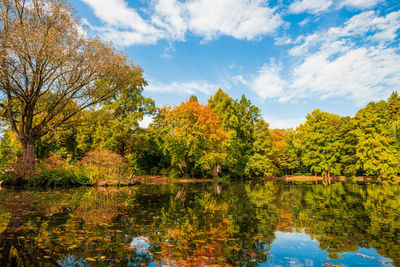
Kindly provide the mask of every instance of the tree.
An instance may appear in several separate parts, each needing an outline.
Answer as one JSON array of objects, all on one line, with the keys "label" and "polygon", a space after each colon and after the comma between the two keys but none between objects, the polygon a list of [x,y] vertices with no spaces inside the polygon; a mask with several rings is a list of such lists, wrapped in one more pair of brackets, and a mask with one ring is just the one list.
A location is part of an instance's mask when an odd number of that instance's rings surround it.
[{"label": "tree", "polygon": [[398,91],[394,91],[391,95],[388,101],[388,115],[390,122],[391,120],[393,134],[395,138],[397,143],[398,149],[400,149],[400,97],[397,92]]},{"label": "tree", "polygon": [[342,164],[340,159],[343,147],[342,134],[341,135],[342,121],[341,116],[321,111],[317,109],[310,114],[308,114],[306,122],[299,127],[295,142],[296,145],[302,152],[301,158],[304,165],[309,167],[312,172],[322,175],[330,180],[330,175],[339,175],[342,170]]},{"label": "tree", "polygon": [[209,106],[201,104],[192,98],[191,100],[182,103],[178,106],[172,107],[165,107],[159,110],[159,114],[155,119],[155,130],[161,133],[163,150],[171,156],[171,166],[177,166],[185,176],[193,175],[193,170],[197,167],[203,170],[211,170],[213,167],[222,163],[226,157],[225,148],[228,136],[224,130],[220,119]]},{"label": "tree", "polygon": [[34,159],[35,142],[48,133],[67,123],[81,111],[105,101],[124,88],[132,88],[138,95],[145,84],[141,69],[128,60],[124,54],[115,51],[111,44],[105,43],[96,38],[90,38],[85,34],[79,21],[72,15],[70,7],[62,0],[3,0],[0,4],[0,82],[3,116],[9,123],[18,140],[22,143],[24,160],[28,163],[33,163]]},{"label": "tree", "polygon": [[248,176],[271,176],[274,171],[273,158],[274,152],[272,140],[271,136],[269,132],[269,124],[262,120],[259,120],[255,126],[255,131],[254,135],[255,141],[254,141],[251,155],[246,165],[245,172]]},{"label": "tree", "polygon": [[296,170],[300,167],[300,159],[297,154],[297,151],[293,144],[293,140],[296,132],[291,129],[274,129],[270,131],[275,153],[274,154],[274,163],[279,170],[285,174],[289,173],[293,175]]},{"label": "tree", "polygon": [[371,102],[365,108],[360,110],[356,115],[354,119],[354,126],[351,132],[357,139],[356,152],[356,167],[367,175],[377,176],[380,179],[389,179],[397,176],[400,170],[399,150],[395,147],[395,139],[392,132],[390,120],[387,119],[387,104],[384,100],[377,103]]},{"label": "tree", "polygon": [[221,119],[224,130],[229,133],[229,140],[227,148],[228,153],[228,157],[226,162],[229,167],[231,173],[238,176],[242,176],[251,155],[254,141],[255,124],[261,119],[260,110],[255,106],[243,95],[240,100],[234,100],[227,94],[220,89],[219,89],[214,96],[210,97],[208,101],[209,105]]}]

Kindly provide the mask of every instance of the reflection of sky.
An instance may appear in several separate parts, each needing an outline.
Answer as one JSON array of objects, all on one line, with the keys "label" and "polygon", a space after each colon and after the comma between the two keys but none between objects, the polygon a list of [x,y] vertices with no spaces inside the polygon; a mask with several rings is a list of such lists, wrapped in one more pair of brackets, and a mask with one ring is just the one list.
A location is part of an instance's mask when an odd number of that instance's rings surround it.
[{"label": "reflection of sky", "polygon": [[130,244],[130,248],[131,247],[136,249],[136,252],[147,252],[150,246],[150,242],[148,238],[146,237],[141,236],[133,238]]},{"label": "reflection of sky", "polygon": [[326,251],[319,250],[319,243],[303,233],[292,233],[276,232],[276,238],[271,245],[271,249],[269,252],[269,260],[265,263],[260,263],[260,266],[320,266],[331,263],[337,265],[345,267],[350,266],[393,266],[390,264],[382,264],[378,262],[378,260],[384,262],[393,262],[389,259],[378,255],[375,249],[366,249],[362,248],[355,252],[347,252],[339,254],[340,259],[336,260],[329,259]]}]

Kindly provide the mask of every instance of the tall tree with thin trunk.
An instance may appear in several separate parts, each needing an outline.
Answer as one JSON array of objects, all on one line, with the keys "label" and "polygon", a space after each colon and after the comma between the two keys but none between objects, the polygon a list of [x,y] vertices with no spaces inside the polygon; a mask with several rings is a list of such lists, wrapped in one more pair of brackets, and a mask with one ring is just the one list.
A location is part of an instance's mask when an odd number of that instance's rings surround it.
[{"label": "tall tree with thin trunk", "polygon": [[142,76],[142,70],[127,59],[126,55],[115,50],[111,44],[102,42],[98,39],[89,37],[85,32],[79,20],[73,16],[71,9],[64,0],[0,0],[0,97],[2,108],[2,117],[8,121],[12,130],[23,147],[23,157],[26,163],[33,163],[35,155],[35,144],[41,137],[63,125],[70,123],[72,118],[89,107],[102,103],[117,93],[122,89],[129,88],[140,94],[146,82]]}]

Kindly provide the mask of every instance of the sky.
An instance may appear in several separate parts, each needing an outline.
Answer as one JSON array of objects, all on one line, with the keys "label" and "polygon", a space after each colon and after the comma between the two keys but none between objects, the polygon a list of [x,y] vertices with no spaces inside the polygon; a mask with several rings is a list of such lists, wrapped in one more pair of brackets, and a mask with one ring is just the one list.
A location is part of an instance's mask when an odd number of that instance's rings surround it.
[{"label": "sky", "polygon": [[400,0],[238,0],[68,0],[90,35],[113,41],[117,48],[123,51],[138,65],[142,67],[144,76],[148,83],[143,94],[154,99],[158,108],[167,105],[178,105],[194,94],[203,103],[220,88],[234,98],[239,99],[243,94],[259,107],[262,115],[272,128],[284,128],[295,127],[305,120],[305,115],[317,109],[345,116],[354,116],[356,112],[371,101],[386,100],[393,91],[400,90]]}]

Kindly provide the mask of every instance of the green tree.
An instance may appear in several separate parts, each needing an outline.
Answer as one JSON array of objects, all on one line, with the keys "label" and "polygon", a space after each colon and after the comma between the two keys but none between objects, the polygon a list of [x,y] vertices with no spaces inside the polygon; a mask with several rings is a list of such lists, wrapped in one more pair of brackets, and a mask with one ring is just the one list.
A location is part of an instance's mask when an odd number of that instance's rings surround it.
[{"label": "green tree", "polygon": [[23,146],[23,159],[30,164],[34,162],[35,154],[35,144],[41,137],[67,123],[75,116],[87,108],[102,103],[124,88],[141,88],[145,82],[142,76],[142,70],[127,59],[125,55],[116,51],[110,44],[106,44],[95,38],[91,38],[83,32],[79,20],[72,15],[71,10],[64,0],[35,0],[29,1],[0,1],[0,86],[2,105],[2,114],[8,121],[12,130]]},{"label": "green tree", "polygon": [[320,174],[327,178],[330,182],[330,175],[339,175],[342,170],[341,156],[343,147],[342,133],[341,131],[343,122],[340,116],[333,114],[320,111],[318,109],[307,115],[307,119],[305,123],[299,126],[295,141],[296,147],[302,151],[301,158],[303,164],[316,174]]},{"label": "green tree", "polygon": [[274,150],[271,136],[269,132],[269,124],[262,120],[260,120],[255,124],[254,141],[253,146],[249,160],[246,165],[245,172],[248,176],[271,176],[274,171],[273,158],[274,154]]},{"label": "green tree", "polygon": [[255,139],[254,137],[255,125],[261,118],[260,111],[256,106],[252,105],[250,100],[249,100],[243,95],[240,100],[234,100],[227,94],[220,89],[219,89],[214,96],[210,97],[208,102],[211,108],[220,116],[224,129],[229,135],[229,142],[227,148],[228,153],[227,166],[231,173],[237,176],[244,176],[243,170],[245,170],[247,164],[250,159]]},{"label": "green tree", "polygon": [[356,167],[367,175],[377,176],[380,179],[389,179],[395,177],[399,172],[400,161],[399,160],[399,152],[396,148],[395,143],[395,139],[392,133],[390,122],[387,118],[387,105],[385,101],[383,101],[376,103],[372,102],[358,112],[354,119],[354,127],[351,133],[357,138],[356,155]]}]

